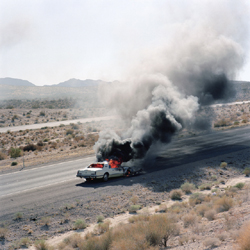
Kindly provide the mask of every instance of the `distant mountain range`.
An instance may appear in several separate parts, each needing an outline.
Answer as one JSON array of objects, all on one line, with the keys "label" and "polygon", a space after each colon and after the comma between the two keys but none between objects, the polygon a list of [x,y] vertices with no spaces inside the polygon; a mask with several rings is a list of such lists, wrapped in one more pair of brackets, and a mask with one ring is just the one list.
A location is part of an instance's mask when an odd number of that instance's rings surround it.
[{"label": "distant mountain range", "polygon": [[11,78],[7,77],[5,78],[0,78],[0,84],[2,84],[12,86],[37,86],[32,83],[26,80]]},{"label": "distant mountain range", "polygon": [[[102,87],[109,87],[111,83],[99,80],[94,80],[86,79],[88,80],[71,79],[67,81],[52,85],[42,86],[37,86],[30,82],[25,80],[10,78],[0,78],[0,100],[17,99],[46,99],[69,98],[73,98],[81,100],[82,102],[86,102],[85,106],[92,103],[96,103],[98,98],[99,85],[101,84],[105,85]],[[236,90],[236,96],[231,98],[229,102],[239,101],[250,100],[250,82],[240,81],[232,81]],[[122,84],[121,82],[115,81],[114,83],[118,84]]]},{"label": "distant mountain range", "polygon": [[83,80],[73,78],[71,79],[67,80],[69,81],[62,82],[58,84],[52,86],[69,87],[82,87],[95,86],[99,86],[97,85],[102,84],[109,83],[101,80],[93,80],[89,79]]},{"label": "distant mountain range", "polygon": [[[89,79],[83,80],[73,78],[64,82],[58,83],[60,84],[48,85],[44,85],[47,87],[71,87],[75,88],[84,87],[98,86],[100,84],[106,84],[111,82],[107,82],[100,80],[93,80]],[[0,78],[0,84],[2,84],[10,86],[27,86],[31,87],[32,86],[36,87],[36,85],[28,81],[20,79],[11,78],[7,77],[8,78]]]}]

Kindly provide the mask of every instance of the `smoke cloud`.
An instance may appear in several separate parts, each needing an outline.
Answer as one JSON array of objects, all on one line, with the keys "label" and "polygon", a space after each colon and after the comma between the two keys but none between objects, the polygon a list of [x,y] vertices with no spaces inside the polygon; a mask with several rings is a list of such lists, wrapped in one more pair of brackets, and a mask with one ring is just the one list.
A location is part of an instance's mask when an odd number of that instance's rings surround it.
[{"label": "smoke cloud", "polygon": [[[169,143],[174,134],[186,127],[194,127],[206,130],[207,118],[195,116],[202,106],[225,101],[234,96],[235,92],[232,84],[229,80],[234,79],[239,69],[244,65],[244,42],[239,42],[240,34],[244,28],[241,17],[238,22],[239,32],[237,33],[234,25],[232,30],[226,26],[222,27],[222,23],[226,24],[228,20],[224,20],[222,11],[218,25],[214,19],[199,22],[187,21],[176,25],[174,34],[165,44],[146,53],[140,63],[135,68],[131,77],[124,83],[112,86],[108,89],[102,89],[102,94],[105,93],[106,104],[111,108],[115,108],[117,112],[126,123],[130,124],[128,129],[121,136],[112,131],[101,131],[99,139],[94,147],[98,160],[103,160],[112,157],[118,157],[125,161],[144,158],[150,148],[157,143]],[[230,15],[225,15],[237,21],[233,8]]]},{"label": "smoke cloud", "polygon": [[29,37],[30,33],[30,29],[31,29],[29,20],[28,20],[25,18],[17,18],[19,19],[12,20],[12,21],[5,24],[1,24],[0,27],[0,35],[1,33],[0,42],[0,48],[10,48],[20,43]]}]

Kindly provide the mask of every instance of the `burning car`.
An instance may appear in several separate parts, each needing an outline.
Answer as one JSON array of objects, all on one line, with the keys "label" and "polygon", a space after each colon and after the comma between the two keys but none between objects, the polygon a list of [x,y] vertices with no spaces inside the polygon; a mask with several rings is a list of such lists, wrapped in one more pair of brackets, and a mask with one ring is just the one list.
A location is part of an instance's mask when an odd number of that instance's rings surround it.
[{"label": "burning car", "polygon": [[125,167],[121,166],[118,161],[113,160],[109,160],[111,161],[105,161],[101,162],[93,163],[89,165],[85,168],[80,170],[78,170],[76,177],[84,178],[88,181],[89,180],[99,179],[103,179],[103,181],[108,181],[109,178],[133,175],[134,175],[140,172],[139,171],[135,171],[130,167]]}]

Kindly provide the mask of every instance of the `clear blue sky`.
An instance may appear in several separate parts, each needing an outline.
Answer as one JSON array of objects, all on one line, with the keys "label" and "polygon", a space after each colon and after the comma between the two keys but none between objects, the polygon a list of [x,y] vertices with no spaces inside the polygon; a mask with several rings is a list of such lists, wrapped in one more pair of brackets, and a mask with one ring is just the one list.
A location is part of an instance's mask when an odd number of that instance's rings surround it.
[{"label": "clear blue sky", "polygon": [[[198,20],[203,18],[202,14],[206,8],[215,8],[211,12],[220,10],[223,15],[223,6],[237,4],[245,1],[220,0],[117,0],[0,0],[0,77],[11,77],[27,80],[37,85],[45,85],[56,84],[71,78],[86,79],[100,79],[108,81],[122,80],[141,53],[156,48],[166,42],[174,30],[175,25],[194,18]],[[246,65],[239,73],[236,79],[250,81],[250,60],[248,51],[247,40],[248,35],[246,30],[245,40]],[[244,16],[250,28],[250,15],[246,14],[246,9],[242,8]],[[219,2],[221,6],[216,9],[216,5],[211,6],[209,2]],[[246,6],[250,6],[250,1],[246,1]]]}]

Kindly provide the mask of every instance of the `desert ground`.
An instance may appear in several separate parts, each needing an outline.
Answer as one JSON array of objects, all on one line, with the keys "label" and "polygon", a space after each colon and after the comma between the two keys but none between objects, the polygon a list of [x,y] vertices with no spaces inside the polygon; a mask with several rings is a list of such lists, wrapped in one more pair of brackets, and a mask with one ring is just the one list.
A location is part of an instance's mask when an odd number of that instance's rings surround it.
[{"label": "desert ground", "polygon": [[[250,166],[249,150],[245,149],[222,157],[226,159],[223,166],[221,157],[215,157],[208,162],[201,160],[191,166],[187,164],[175,169],[178,174],[170,175],[171,170],[162,171],[151,176],[147,175],[140,177],[142,181],[132,186],[124,187],[122,191],[117,192],[101,197],[101,200],[95,199],[86,204],[80,199],[60,207],[53,208],[54,212],[48,214],[47,208],[40,208],[40,211],[31,211],[30,217],[24,217],[22,213],[14,214],[12,220],[1,221],[1,249],[24,249],[34,245],[29,249],[100,249],[98,248],[87,248],[86,242],[96,242],[102,245],[108,234],[118,234],[117,230],[129,231],[143,223],[145,228],[150,227],[154,228],[158,218],[149,216],[154,214],[164,221],[166,219],[175,228],[170,235],[166,247],[161,239],[157,238],[154,243],[145,240],[144,232],[135,236],[135,241],[130,242],[132,249],[209,249],[216,247],[216,249],[243,249],[242,244],[248,240],[244,228],[250,217],[250,193],[249,178],[242,174],[246,168]],[[46,127],[36,130],[29,130],[1,133],[0,170],[2,174],[26,168],[38,167],[48,163],[81,157],[93,154],[93,145],[97,140],[99,131],[110,128],[120,134],[126,125],[107,121],[82,124],[74,123],[51,128]],[[58,120],[62,121],[82,117],[79,109],[66,107],[61,109],[41,108],[33,108],[1,107],[2,126],[13,126],[46,122]],[[202,109],[201,114],[207,114],[212,117],[211,130],[230,129],[236,127],[249,125],[250,103],[241,104],[206,107]],[[126,242],[118,243],[113,239],[109,249],[126,249]],[[203,132],[185,130],[176,136],[185,137]],[[191,184],[192,188],[186,194],[182,184]],[[104,116],[99,109],[92,114]],[[179,199],[173,196],[174,191],[179,192]],[[141,239],[141,248],[134,246]],[[119,222],[118,228],[114,226]],[[190,169],[189,173],[185,169]],[[110,222],[106,222],[110,218]]]}]

